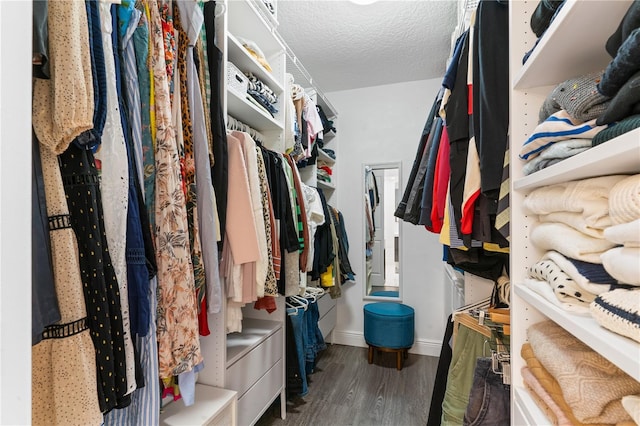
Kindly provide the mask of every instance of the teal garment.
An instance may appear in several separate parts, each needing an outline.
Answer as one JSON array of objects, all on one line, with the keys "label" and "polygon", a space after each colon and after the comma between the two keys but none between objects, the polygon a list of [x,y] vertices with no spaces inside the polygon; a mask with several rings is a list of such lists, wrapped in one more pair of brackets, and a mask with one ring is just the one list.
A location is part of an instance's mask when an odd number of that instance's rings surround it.
[{"label": "teal garment", "polygon": [[144,169],[143,173],[144,179],[144,187],[145,203],[149,218],[151,229],[155,229],[155,151],[151,133],[150,100],[150,78],[149,69],[147,65],[149,57],[149,27],[143,7],[142,14],[136,30],[134,31],[133,38],[136,60],[141,109],[141,128],[143,159]]},{"label": "teal garment", "polygon": [[[482,357],[485,344],[485,341],[489,339],[479,333],[472,330],[465,326],[460,325],[458,331],[450,365],[448,375],[446,389],[442,406],[442,417],[441,426],[459,426],[463,424],[463,420],[469,401],[470,392],[472,387],[477,358]],[[487,342],[487,351],[490,351],[489,345]]]}]

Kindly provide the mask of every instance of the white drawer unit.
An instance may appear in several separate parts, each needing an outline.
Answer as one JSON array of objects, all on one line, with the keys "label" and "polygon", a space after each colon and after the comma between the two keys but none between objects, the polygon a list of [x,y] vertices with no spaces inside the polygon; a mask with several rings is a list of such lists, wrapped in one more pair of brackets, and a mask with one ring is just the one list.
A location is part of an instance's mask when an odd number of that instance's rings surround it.
[{"label": "white drawer unit", "polygon": [[245,392],[262,377],[266,369],[270,368],[277,362],[282,359],[283,337],[283,330],[281,327],[246,354],[240,358],[235,360],[227,369],[227,382],[226,387],[238,392],[239,398],[242,398]]},{"label": "white drawer unit", "polygon": [[172,402],[163,408],[160,418],[160,425],[171,426],[191,426],[200,425],[233,426],[237,425],[237,392],[233,391],[200,384],[196,384],[195,394],[196,396],[195,403],[189,407],[185,407],[182,401]]},{"label": "white drawer unit", "polygon": [[281,393],[283,389],[283,379],[284,359],[279,359],[277,363],[262,376],[238,401],[238,426],[246,426],[255,424],[270,405]]},{"label": "white drawer unit", "polygon": [[317,300],[319,312],[319,317],[318,326],[320,329],[325,340],[326,340],[335,327],[337,322],[337,313],[336,300],[331,298],[329,294],[325,293]]}]

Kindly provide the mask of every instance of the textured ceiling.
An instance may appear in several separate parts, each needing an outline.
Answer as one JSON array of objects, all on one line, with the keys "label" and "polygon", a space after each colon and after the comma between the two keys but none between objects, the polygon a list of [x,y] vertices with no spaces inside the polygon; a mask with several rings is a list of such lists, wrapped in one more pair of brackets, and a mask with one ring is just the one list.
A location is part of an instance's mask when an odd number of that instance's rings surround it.
[{"label": "textured ceiling", "polygon": [[380,1],[366,6],[338,0],[277,0],[278,31],[313,78],[315,86],[326,92],[441,77],[444,73],[446,60],[450,52],[451,38],[457,20],[455,0],[437,1],[426,0],[414,1],[399,0],[391,1]]}]

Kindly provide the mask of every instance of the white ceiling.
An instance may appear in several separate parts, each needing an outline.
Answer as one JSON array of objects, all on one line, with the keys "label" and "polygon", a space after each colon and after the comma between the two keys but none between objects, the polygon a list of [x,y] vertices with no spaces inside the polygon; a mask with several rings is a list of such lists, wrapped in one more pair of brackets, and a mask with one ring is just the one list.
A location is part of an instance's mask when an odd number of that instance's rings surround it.
[{"label": "white ceiling", "polygon": [[313,78],[314,85],[325,92],[443,77],[447,57],[450,53],[451,35],[457,22],[456,0],[381,1],[368,5],[359,5],[345,0],[277,0],[278,31]]}]

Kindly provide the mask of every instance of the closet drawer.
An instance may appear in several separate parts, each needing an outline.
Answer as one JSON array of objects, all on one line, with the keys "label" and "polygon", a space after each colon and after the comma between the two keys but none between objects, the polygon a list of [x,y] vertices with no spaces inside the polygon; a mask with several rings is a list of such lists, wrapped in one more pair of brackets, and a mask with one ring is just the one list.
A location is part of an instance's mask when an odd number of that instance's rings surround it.
[{"label": "closet drawer", "polygon": [[283,377],[284,359],[279,359],[277,363],[246,392],[238,401],[238,425],[244,426],[253,425],[281,391],[283,387]]},{"label": "closet drawer", "polygon": [[324,338],[326,340],[328,336],[335,327],[337,322],[337,309],[334,305],[324,316],[322,316],[318,322],[318,326],[321,331]]},{"label": "closet drawer", "polygon": [[227,379],[226,387],[238,392],[239,397],[242,397],[253,384],[259,379],[279,360],[283,358],[283,329],[281,328],[275,332],[251,350],[245,355],[227,368]]},{"label": "closet drawer", "polygon": [[319,312],[319,317],[321,318],[333,308],[336,306],[336,299],[332,299],[329,294],[324,293],[321,297],[317,299],[318,308]]}]

